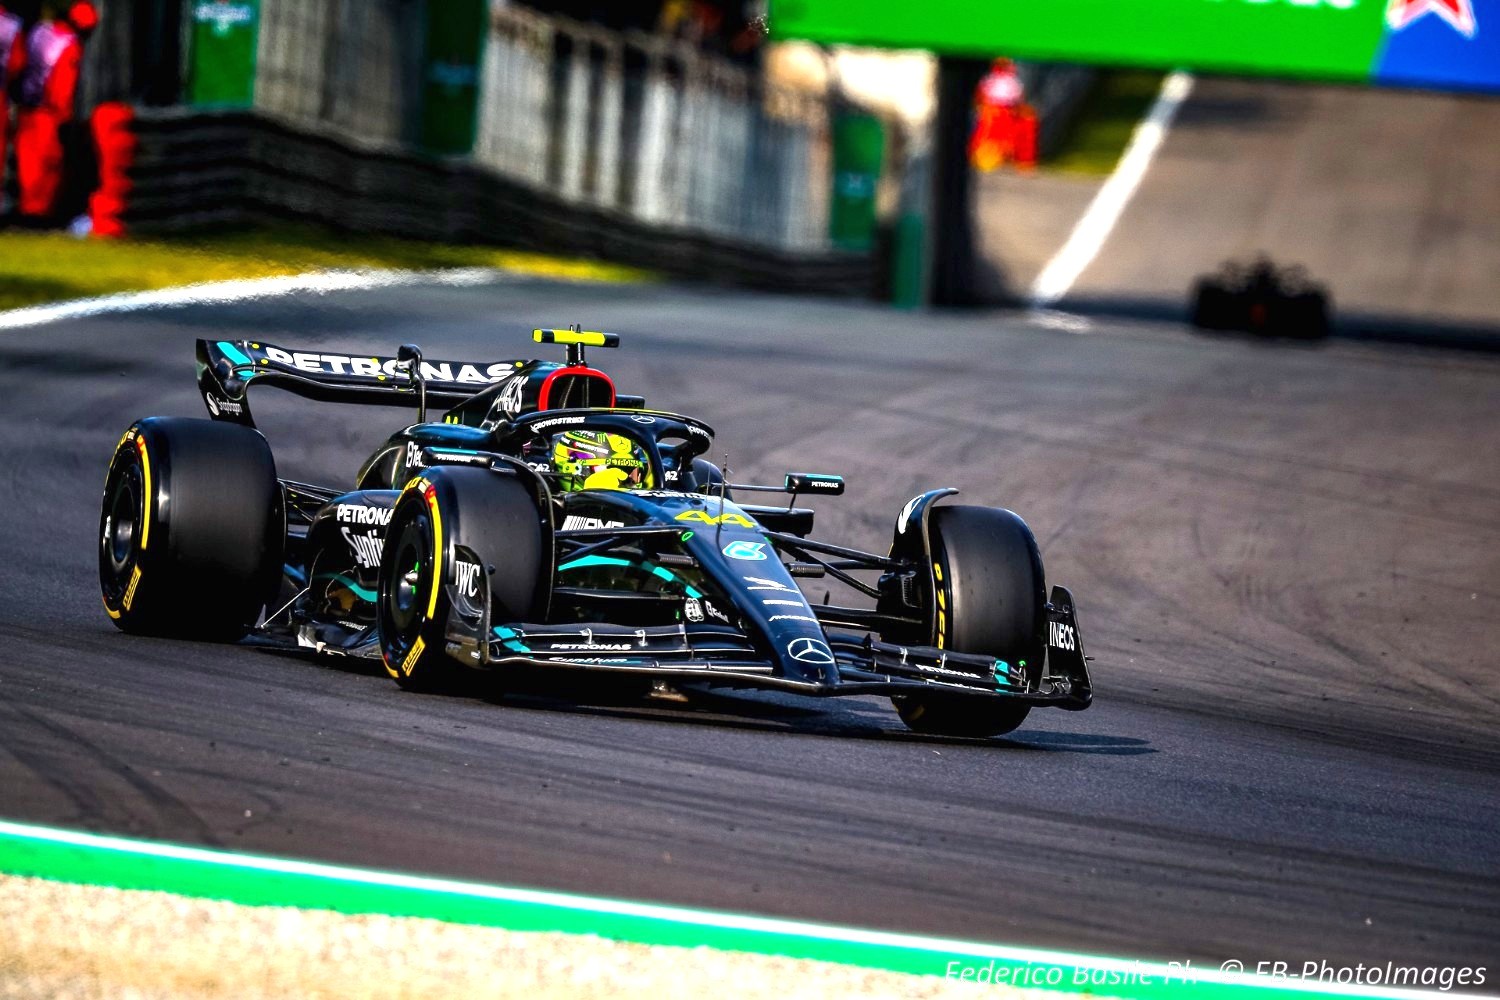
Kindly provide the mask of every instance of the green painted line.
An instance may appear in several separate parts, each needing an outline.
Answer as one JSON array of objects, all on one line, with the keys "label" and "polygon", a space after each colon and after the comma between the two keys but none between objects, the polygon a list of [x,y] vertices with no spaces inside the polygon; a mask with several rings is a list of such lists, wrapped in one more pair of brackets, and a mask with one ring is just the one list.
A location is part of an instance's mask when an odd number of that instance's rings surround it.
[{"label": "green painted line", "polygon": [[97,835],[0,820],[0,872],[60,881],[224,900],[245,905],[287,906],[347,913],[414,917],[527,932],[583,934],[648,945],[698,947],[815,960],[911,974],[961,977],[973,980],[1137,1000],[1273,1000],[1314,995],[1422,1000],[1445,995],[1435,991],[1343,986],[1223,972],[1190,964],[1180,966],[878,931],[385,872]]}]

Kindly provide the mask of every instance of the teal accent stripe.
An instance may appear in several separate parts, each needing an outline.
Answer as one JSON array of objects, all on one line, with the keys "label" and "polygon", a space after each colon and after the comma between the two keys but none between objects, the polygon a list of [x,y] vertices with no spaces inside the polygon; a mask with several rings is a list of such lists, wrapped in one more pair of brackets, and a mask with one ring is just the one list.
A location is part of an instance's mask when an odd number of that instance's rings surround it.
[{"label": "teal accent stripe", "polygon": [[576,559],[564,564],[559,565],[558,570],[562,571],[604,565],[629,567],[633,564],[628,560],[610,557],[592,555]]},{"label": "teal accent stripe", "polygon": [[[558,570],[563,571],[579,568],[604,565],[630,567],[636,564],[622,558],[590,555],[559,565]],[[646,563],[642,568],[646,568],[655,576],[667,582],[677,582],[680,578],[667,568]],[[699,598],[703,595],[698,589],[684,582],[686,597]]]},{"label": "teal accent stripe", "polygon": [[253,365],[253,361],[246,355],[234,344],[230,342],[222,341],[215,345],[228,357],[240,365]]},{"label": "teal accent stripe", "polygon": [[519,633],[512,629],[502,626],[496,626],[492,629],[505,646],[515,652],[528,653],[532,651],[529,647],[519,641],[517,637]]},{"label": "teal accent stripe", "polygon": [[161,891],[238,903],[417,917],[521,931],[587,934],[642,944],[708,948],[809,959],[912,974],[944,976],[967,968],[987,975],[981,981],[1140,1000],[1287,1000],[1294,997],[1329,996],[1427,1000],[1448,995],[1437,992],[1305,982],[1104,957],[851,928],[797,921],[382,872],[341,866],[156,843],[0,821],[0,870],[9,874],[128,889]]},{"label": "teal accent stripe", "polygon": [[334,574],[318,574],[315,579],[322,580],[326,579],[340,583],[346,587],[362,600],[369,602],[377,601],[378,595],[376,591],[364,588],[351,578],[344,574],[336,573]]}]

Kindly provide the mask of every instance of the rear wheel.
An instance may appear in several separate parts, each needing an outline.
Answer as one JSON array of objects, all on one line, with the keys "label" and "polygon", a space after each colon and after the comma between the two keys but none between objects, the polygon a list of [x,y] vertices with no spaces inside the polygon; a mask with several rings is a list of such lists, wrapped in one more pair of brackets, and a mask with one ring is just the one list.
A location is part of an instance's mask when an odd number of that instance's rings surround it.
[{"label": "rear wheel", "polygon": [[[1005,661],[1012,674],[1031,678],[1040,670],[1045,649],[1045,589],[1043,568],[1035,540],[1024,520],[1008,510],[969,506],[934,508],[930,523],[937,601],[934,642],[943,649],[992,656]],[[903,721],[916,732],[982,738],[1012,731],[1026,719],[1030,706],[1024,702],[934,692],[892,698]]]},{"label": "rear wheel", "polygon": [[430,470],[407,487],[395,505],[381,561],[377,613],[381,647],[387,672],[405,689],[433,689],[454,678],[459,663],[446,654],[446,628],[452,611],[476,612],[483,606],[483,588],[489,588],[492,626],[528,619],[534,613],[543,584],[544,537],[538,508],[529,490],[515,478],[480,468],[444,467]]},{"label": "rear wheel", "polygon": [[1310,340],[1327,338],[1330,331],[1329,312],[1326,295],[1316,291],[1307,291],[1287,297],[1284,306],[1287,317],[1287,332],[1289,336]]},{"label": "rear wheel", "polygon": [[99,572],[105,610],[118,627],[127,632],[231,640],[246,634],[279,581],[284,537],[279,486],[270,448],[258,431],[237,425],[203,420],[157,417],[136,422],[118,444],[107,475],[99,531]]},{"label": "rear wheel", "polygon": [[1234,297],[1219,278],[1202,278],[1196,283],[1193,294],[1190,322],[1197,328],[1211,330],[1224,330],[1233,328],[1232,314]]}]

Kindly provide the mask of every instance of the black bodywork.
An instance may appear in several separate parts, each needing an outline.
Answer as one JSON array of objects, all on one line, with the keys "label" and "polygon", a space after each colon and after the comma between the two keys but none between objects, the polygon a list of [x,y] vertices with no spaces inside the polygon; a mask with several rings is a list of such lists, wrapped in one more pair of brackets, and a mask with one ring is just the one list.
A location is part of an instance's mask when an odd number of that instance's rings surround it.
[{"label": "black bodywork", "polygon": [[[452,466],[480,467],[525,483],[543,516],[547,555],[534,606],[524,620],[497,620],[488,591],[462,576],[468,558],[493,575],[497,567],[459,549],[449,553],[443,580],[452,610],[445,625],[446,653],[459,664],[503,671],[530,668],[634,674],[671,681],[785,690],[810,695],[877,694],[900,696],[918,691],[1012,700],[1078,710],[1090,705],[1092,691],[1070,592],[1055,586],[1045,606],[1047,645],[1044,660],[1018,663],[942,649],[942,584],[936,577],[927,522],[934,504],[956,490],[933,490],[912,499],[899,514],[887,555],[864,552],[811,539],[814,511],[796,504],[798,497],[843,493],[838,477],[794,474],[777,487],[727,485],[702,457],[712,443],[713,429],[692,417],[644,408],[643,398],[618,396],[608,375],[587,365],[581,347],[570,347],[567,361],[446,362],[424,360],[414,347],[388,357],[296,352],[250,341],[198,341],[198,384],[211,417],[252,427],[249,386],[272,385],[315,399],[420,408],[420,420],[393,434],[360,468],[353,491],[281,480],[285,531],[283,592],[255,634],[333,654],[380,658],[377,612],[386,530],[402,491],[423,489],[432,470]],[[652,489],[559,491],[542,442],[560,427],[607,431],[638,441],[650,457]],[[794,581],[799,578],[835,578],[870,598],[870,608],[841,607],[809,601]],[[787,494],[786,505],[736,503],[748,490]]]},{"label": "black bodywork", "polygon": [[1306,339],[1320,339],[1328,336],[1332,327],[1328,289],[1311,281],[1305,269],[1298,266],[1280,267],[1264,256],[1248,264],[1225,262],[1217,273],[1198,279],[1192,292],[1191,319],[1194,326],[1204,330],[1245,332],[1261,336]]}]

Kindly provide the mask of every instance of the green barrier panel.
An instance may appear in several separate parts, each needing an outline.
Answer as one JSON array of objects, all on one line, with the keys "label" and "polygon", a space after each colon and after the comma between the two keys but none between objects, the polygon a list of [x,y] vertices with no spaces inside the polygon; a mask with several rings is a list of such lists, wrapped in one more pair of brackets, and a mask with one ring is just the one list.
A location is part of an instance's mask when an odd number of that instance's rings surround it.
[{"label": "green barrier panel", "polygon": [[260,0],[200,0],[190,8],[189,59],[187,87],[187,101],[196,106],[247,108],[253,106],[260,18]]},{"label": "green barrier panel", "polygon": [[892,304],[903,309],[915,309],[923,304],[925,251],[925,224],[921,215],[914,213],[905,213],[898,219],[895,231],[892,266]]},{"label": "green barrier panel", "polygon": [[925,0],[919,5],[900,0],[771,0],[769,25],[775,37],[936,51],[980,57],[1003,55],[1034,60],[1180,68],[1463,90],[1500,91],[1500,0],[984,0]]},{"label": "green barrier panel", "polygon": [[427,4],[426,45],[423,64],[423,111],[421,141],[424,149],[439,154],[468,154],[475,139],[481,54],[487,27],[487,0],[444,0]]},{"label": "green barrier panel", "polygon": [[841,249],[866,253],[873,246],[876,218],[875,198],[883,160],[885,141],[884,126],[878,118],[867,114],[845,111],[836,115],[833,125],[833,195],[830,213],[830,238]]}]

